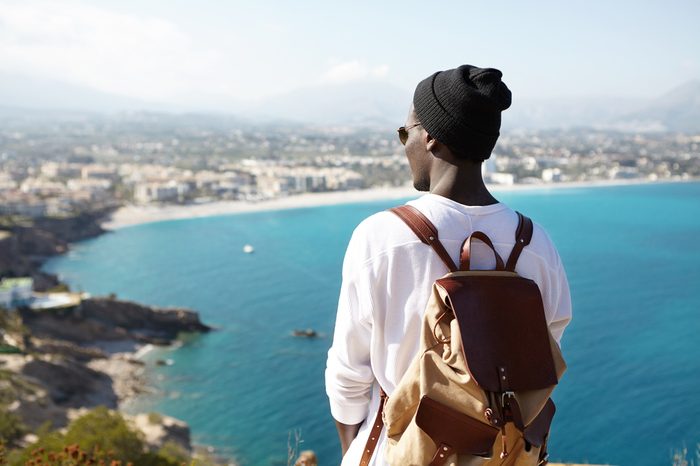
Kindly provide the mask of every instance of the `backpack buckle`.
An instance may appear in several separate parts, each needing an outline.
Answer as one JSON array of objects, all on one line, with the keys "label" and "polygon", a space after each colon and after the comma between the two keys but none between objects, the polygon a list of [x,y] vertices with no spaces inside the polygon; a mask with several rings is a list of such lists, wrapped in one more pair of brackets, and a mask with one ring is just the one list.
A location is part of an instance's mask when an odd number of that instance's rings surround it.
[{"label": "backpack buckle", "polygon": [[501,406],[505,409],[508,405],[506,400],[511,398],[515,399],[515,395],[513,391],[506,391],[501,394]]},{"label": "backpack buckle", "polygon": [[506,391],[501,394],[501,410],[503,414],[503,423],[501,427],[501,436],[502,450],[500,456],[501,459],[506,458],[509,454],[507,447],[507,441],[506,434],[505,423],[512,420],[512,413],[510,405],[507,401],[511,399],[515,400],[515,395],[513,391]]}]

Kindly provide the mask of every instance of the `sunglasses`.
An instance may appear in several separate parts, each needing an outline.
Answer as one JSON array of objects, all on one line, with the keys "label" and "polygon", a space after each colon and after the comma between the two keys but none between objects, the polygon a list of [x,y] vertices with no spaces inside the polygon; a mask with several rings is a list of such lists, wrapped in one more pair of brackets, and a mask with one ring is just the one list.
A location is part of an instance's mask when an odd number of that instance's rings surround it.
[{"label": "sunglasses", "polygon": [[397,130],[401,144],[404,145],[406,144],[408,137],[408,130],[409,130],[414,127],[422,125],[420,124],[422,123],[418,123],[408,126],[403,126],[399,128]]}]

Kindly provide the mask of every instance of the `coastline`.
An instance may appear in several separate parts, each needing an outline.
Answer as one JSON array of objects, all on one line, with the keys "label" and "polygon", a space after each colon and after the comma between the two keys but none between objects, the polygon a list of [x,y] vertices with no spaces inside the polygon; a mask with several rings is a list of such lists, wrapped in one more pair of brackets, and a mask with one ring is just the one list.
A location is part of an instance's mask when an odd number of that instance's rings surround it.
[{"label": "coastline", "polygon": [[85,364],[90,368],[108,375],[112,380],[112,387],[117,398],[117,410],[123,411],[126,404],[140,395],[154,392],[155,388],[151,387],[148,382],[147,372],[148,370],[145,363],[140,359],[140,354],[147,345],[143,347],[136,347],[131,351],[106,352],[108,356],[104,359],[96,359]]},{"label": "coastline", "polygon": [[[313,193],[306,193],[256,202],[244,201],[217,201],[199,204],[179,205],[132,205],[122,206],[111,214],[99,224],[105,230],[115,230],[147,223],[257,212],[316,207],[340,204],[369,202],[417,197],[422,194],[409,185],[399,187],[383,188],[372,188],[360,190]],[[488,189],[495,193],[519,191],[532,191],[603,187],[648,184],[656,184],[699,181],[696,179],[671,178],[662,180],[631,179],[627,180],[607,180],[532,184],[494,185],[487,184]]]},{"label": "coastline", "polygon": [[[489,186],[495,192],[520,191],[554,191],[560,189],[570,189],[630,185],[661,184],[669,184],[681,182],[698,182],[697,178],[696,179],[680,180],[664,180],[656,181],[638,180],[590,183],[565,183],[511,186],[507,187],[499,187]],[[298,205],[291,201],[296,201],[298,197],[283,199],[290,202],[288,207],[271,206],[266,209],[261,209],[255,208],[263,203],[251,204],[245,212],[253,212],[259,210],[272,210],[288,208],[298,208],[311,207],[315,205],[325,205],[320,203]],[[375,198],[370,197],[378,190],[367,190],[352,193],[361,193],[363,197],[359,200],[355,197],[349,199],[345,198],[334,202],[328,202],[326,204],[345,203],[391,199],[383,196]],[[397,190],[382,190],[385,191],[398,191],[394,198],[417,196],[420,194],[410,188],[400,188],[408,195],[404,196]],[[199,216],[218,215],[224,215],[237,212],[217,212]],[[319,195],[309,195],[314,199],[321,197],[328,197],[323,193]],[[137,350],[139,352],[149,352],[145,346]],[[349,193],[330,193],[341,196],[335,196],[336,198]],[[163,219],[149,220],[153,222],[169,220],[171,219]],[[180,217],[183,218],[192,218],[190,217]]]},{"label": "coastline", "polygon": [[99,225],[106,230],[115,230],[141,224],[172,220],[196,218],[245,213],[291,209],[348,203],[369,202],[381,200],[400,199],[420,195],[415,189],[408,186],[392,188],[375,188],[362,190],[315,193],[308,193],[256,202],[246,201],[217,201],[199,204],[181,205],[147,205],[143,206],[131,205],[120,207]]},{"label": "coastline", "polygon": [[[157,380],[152,377],[153,361],[147,361],[146,356],[158,348],[170,350],[176,349],[180,344],[177,340],[165,346],[159,346],[149,343],[144,344],[134,343],[132,348],[111,349],[103,347],[108,356],[104,359],[96,359],[86,364],[89,368],[107,375],[112,379],[112,387],[117,398],[117,405],[116,410],[133,422],[146,437],[148,443],[157,445],[164,444],[164,432],[174,429],[177,439],[177,432],[187,431],[189,438],[190,426],[186,422],[163,413],[145,412],[132,404],[143,396],[163,396],[163,391],[157,387]],[[239,466],[238,458],[226,455],[215,447],[189,440],[189,444],[191,448],[192,464],[198,464],[201,460],[204,464],[222,466]],[[154,424],[149,419],[154,416],[161,421]],[[76,414],[84,410],[78,409]]]},{"label": "coastline", "polygon": [[[149,373],[150,369],[144,358],[147,354],[155,350],[156,346],[151,343],[140,343],[130,340],[126,340],[118,342],[96,342],[92,344],[107,356],[103,359],[94,359],[85,364],[90,368],[108,375],[112,380],[115,394],[117,398],[117,410],[124,412],[128,412],[126,408],[131,401],[144,394],[154,394],[159,391],[154,385]],[[174,347],[178,344],[174,342],[166,347]]]},{"label": "coastline", "polygon": [[[112,387],[117,398],[116,410],[133,423],[145,436],[147,444],[158,447],[164,445],[166,441],[182,441],[182,433],[186,431],[188,440],[180,445],[184,447],[189,445],[193,465],[202,461],[206,464],[222,466],[238,466],[238,460],[233,457],[225,456],[213,446],[198,443],[190,439],[190,427],[186,422],[163,413],[145,412],[131,407],[130,403],[145,395],[157,396],[162,394],[151,375],[151,362],[144,361],[144,356],[156,349],[155,345],[148,343],[142,345],[137,343],[132,348],[112,349],[105,348],[106,358],[92,360],[85,365],[91,369],[107,375],[112,381]],[[85,408],[80,408],[72,411],[72,416],[76,417],[85,412]],[[177,341],[165,347],[171,349],[178,346]],[[151,421],[154,416],[157,422]]]},{"label": "coastline", "polygon": [[[163,414],[149,414],[127,409],[128,405],[142,395],[159,395],[157,381],[152,378],[151,366],[160,363],[146,356],[157,347],[177,348],[181,332],[203,333],[212,329],[200,322],[198,312],[183,308],[146,306],[132,301],[117,300],[115,296],[91,296],[86,292],[77,304],[52,312],[43,308],[19,307],[9,320],[5,320],[0,331],[0,340],[8,341],[20,351],[0,354],[1,375],[17,382],[8,388],[14,399],[10,404],[0,403],[0,409],[8,409],[24,427],[17,434],[15,448],[20,449],[39,440],[36,433],[47,420],[58,429],[64,427],[96,406],[103,406],[119,412],[135,422],[135,428],[145,433],[147,445],[155,451],[171,440],[196,460],[206,459],[206,464],[237,465],[237,460],[219,455],[213,447],[192,442],[189,424]],[[42,269],[47,258],[65,254],[74,243],[99,236],[107,232],[98,225],[110,211],[103,209],[65,218],[39,217],[31,225],[15,224],[12,218],[0,238],[0,268],[11,275],[33,278],[32,292],[44,293],[52,291],[62,293],[71,290],[55,276]],[[22,248],[22,244],[32,244],[33,257]]]},{"label": "coastline", "polygon": [[171,349],[179,347],[184,333],[199,334],[209,332],[212,328],[200,322],[198,312],[185,308],[145,306],[131,301],[117,300],[115,296],[99,297],[86,296],[73,306],[49,310],[22,306],[4,318],[0,336],[17,350],[0,354],[0,375],[5,383],[2,388],[3,399],[0,408],[11,413],[21,425],[11,439],[13,449],[22,449],[38,441],[41,427],[48,421],[54,429],[63,428],[100,405],[118,412],[133,425],[133,431],[145,434],[145,445],[151,452],[160,451],[169,441],[187,458],[209,458],[205,464],[236,465],[235,459],[218,455],[213,447],[193,443],[189,424],[164,414],[125,409],[128,404],[145,395],[159,395],[161,391],[150,370],[161,361],[146,356],[159,347]]}]

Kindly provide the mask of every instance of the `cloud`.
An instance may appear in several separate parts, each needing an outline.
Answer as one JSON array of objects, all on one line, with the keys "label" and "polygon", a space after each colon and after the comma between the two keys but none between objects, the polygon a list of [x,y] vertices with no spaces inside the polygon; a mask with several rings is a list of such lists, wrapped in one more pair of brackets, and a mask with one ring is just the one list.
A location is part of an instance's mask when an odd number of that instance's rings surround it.
[{"label": "cloud", "polygon": [[232,58],[229,50],[225,60],[222,51],[197,46],[191,37],[172,22],[158,18],[144,18],[115,12],[75,2],[2,3],[0,10],[0,71],[47,78],[84,86],[106,92],[149,100],[166,100],[172,97],[203,89],[213,93],[229,93],[228,82],[222,75],[234,75],[225,63]]},{"label": "cloud", "polygon": [[321,82],[337,84],[374,78],[382,78],[388,75],[389,70],[389,66],[385,64],[372,67],[358,60],[349,61],[333,64],[321,77]]}]

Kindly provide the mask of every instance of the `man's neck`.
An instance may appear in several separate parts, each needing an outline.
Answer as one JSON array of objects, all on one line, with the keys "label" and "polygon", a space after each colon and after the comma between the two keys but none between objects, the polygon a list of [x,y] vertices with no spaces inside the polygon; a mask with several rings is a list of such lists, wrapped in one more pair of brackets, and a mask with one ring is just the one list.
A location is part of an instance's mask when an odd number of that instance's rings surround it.
[{"label": "man's neck", "polygon": [[495,204],[500,201],[493,197],[484,184],[481,174],[481,166],[478,164],[467,168],[463,167],[452,166],[436,177],[431,177],[430,193],[442,196],[464,205],[477,206],[483,206]]}]

